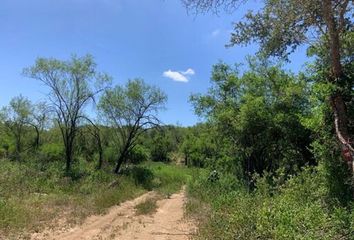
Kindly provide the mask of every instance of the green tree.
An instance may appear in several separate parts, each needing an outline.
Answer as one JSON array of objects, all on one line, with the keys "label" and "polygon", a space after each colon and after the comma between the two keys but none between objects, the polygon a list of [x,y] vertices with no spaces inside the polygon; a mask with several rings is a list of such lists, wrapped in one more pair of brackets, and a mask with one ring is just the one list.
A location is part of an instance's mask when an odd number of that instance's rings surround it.
[{"label": "green tree", "polygon": [[[353,32],[352,12],[353,6],[353,1],[347,0],[340,0],[336,1],[330,0],[291,0],[287,1],[281,0],[266,0],[258,12],[249,11],[245,16],[244,20],[235,23],[234,31],[231,35],[231,41],[230,46],[236,45],[246,45],[254,41],[259,44],[261,53],[267,56],[273,56],[285,58],[299,46],[305,44],[312,46],[319,43],[323,44],[325,50],[323,53],[328,60],[329,71],[325,78],[327,82],[335,86],[329,97],[329,103],[331,107],[333,115],[335,132],[338,140],[344,150],[349,150],[351,156],[345,159],[353,172],[353,161],[354,149],[351,143],[354,133],[350,131],[347,108],[348,107],[344,98],[345,91],[352,91],[353,87],[347,84],[349,78],[343,68],[343,63],[345,60],[346,45],[344,41],[347,35]],[[238,6],[247,1],[237,0],[182,0],[187,7],[199,11],[217,11],[222,7],[228,10],[235,10]],[[347,89],[342,88],[347,85]]]},{"label": "green tree", "polygon": [[[212,124],[216,124],[215,138],[222,142],[216,145],[217,151],[212,152],[210,156],[221,155],[217,159],[221,159],[228,163],[233,158],[233,169],[238,170],[238,165],[242,167],[245,175],[249,176],[254,173],[263,174],[263,171],[269,171],[273,173],[280,169],[284,169],[286,173],[294,173],[297,167],[302,166],[307,163],[313,163],[313,157],[309,149],[311,141],[310,134],[312,133],[301,124],[301,116],[306,114],[308,106],[306,99],[306,82],[301,78],[281,70],[277,67],[268,66],[251,60],[251,68],[240,77],[236,69],[222,63],[215,65],[212,72],[212,85],[207,94],[200,94],[192,95],[191,100],[195,107],[196,113],[205,117]],[[196,145],[198,141],[192,139],[192,145]],[[218,146],[224,146],[228,149]]]},{"label": "green tree", "polygon": [[150,147],[151,156],[151,160],[154,161],[169,162],[170,158],[169,154],[172,150],[172,144],[171,139],[167,136],[166,131],[167,130],[162,130],[158,132],[157,132],[153,138],[152,139],[152,143]]},{"label": "green tree", "polygon": [[134,80],[129,80],[125,86],[117,86],[111,89],[106,90],[99,103],[99,108],[107,122],[114,132],[115,133],[114,138],[119,149],[119,154],[114,172],[118,173],[122,164],[126,161],[129,154],[136,144],[139,137],[149,128],[158,126],[160,122],[157,116],[158,111],[162,109],[168,97],[159,89],[155,87],[147,85],[143,80],[136,79]]},{"label": "green tree", "polygon": [[6,128],[14,138],[15,146],[15,150],[16,158],[20,159],[20,155],[23,149],[23,141],[24,135],[28,128],[31,123],[31,116],[33,112],[33,106],[29,99],[21,95],[11,99],[9,106],[5,107],[1,110],[1,120]]},{"label": "green tree", "polygon": [[227,146],[223,145],[219,145],[217,140],[219,139],[215,131],[215,127],[211,124],[199,124],[189,129],[188,130],[185,137],[180,149],[184,156],[184,163],[189,166],[204,167],[216,168],[216,162],[221,161],[222,157],[223,157],[221,153],[223,148]]},{"label": "green tree", "polygon": [[108,75],[97,72],[95,63],[91,55],[87,55],[83,57],[74,56],[68,61],[64,61],[48,58],[38,58],[34,66],[24,69],[24,74],[28,77],[36,79],[45,84],[50,90],[48,97],[50,110],[56,115],[56,121],[60,129],[65,149],[66,167],[66,172],[70,171],[73,159],[75,139],[79,128],[80,122],[84,117],[84,109],[94,98],[98,93],[102,91],[111,78]]}]

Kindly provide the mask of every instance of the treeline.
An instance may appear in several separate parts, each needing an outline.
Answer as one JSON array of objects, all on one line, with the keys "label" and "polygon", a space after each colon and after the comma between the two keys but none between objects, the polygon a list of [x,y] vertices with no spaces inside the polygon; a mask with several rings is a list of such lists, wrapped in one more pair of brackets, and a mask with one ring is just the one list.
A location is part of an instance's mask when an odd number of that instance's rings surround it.
[{"label": "treeline", "polygon": [[[68,61],[41,58],[36,61],[35,65],[24,70],[24,75],[37,80],[46,86],[48,91],[44,101],[36,103],[21,95],[13,98],[8,105],[2,108],[0,117],[1,135],[1,157],[20,162],[32,159],[45,162],[65,160],[65,172],[70,173],[73,164],[77,158],[83,158],[88,161],[96,161],[97,169],[101,169],[103,165],[115,165],[114,172],[118,173],[124,161],[137,162],[149,159],[167,161],[171,158],[166,154],[176,149],[181,137],[180,128],[162,126],[157,116],[159,111],[163,109],[167,98],[165,94],[158,88],[147,84],[141,79],[130,80],[123,86],[111,86],[111,78],[106,74],[97,72],[96,65],[92,57],[88,55],[83,57],[74,56]],[[170,142],[166,141],[165,129],[169,129],[168,134],[175,134],[170,138]],[[165,142],[162,146],[160,142]]]},{"label": "treeline", "polygon": [[[180,147],[189,128],[162,124],[157,115],[164,107],[167,97],[159,88],[149,85],[140,79],[129,80],[126,84],[113,86],[108,75],[97,72],[93,58],[88,55],[83,57],[74,56],[67,61],[39,58],[33,66],[24,70],[24,75],[35,79],[46,86],[47,92],[42,101],[36,104],[23,95],[13,97],[9,103],[0,110],[0,238],[13,239],[27,239],[35,232],[39,232],[47,228],[59,228],[54,223],[59,218],[68,225],[82,221],[87,216],[104,213],[108,208],[135,197],[147,191],[154,190],[162,196],[168,196],[182,188],[187,182],[193,170],[182,167],[185,163]],[[169,165],[164,163],[176,163]]]},{"label": "treeline", "polygon": [[[332,86],[320,81],[321,71],[317,67],[309,67],[308,72],[296,75],[262,58],[248,58],[248,70],[240,74],[238,69],[221,62],[213,66],[209,91],[205,94],[193,94],[190,99],[196,113],[206,121],[191,127],[168,126],[161,124],[158,118],[158,111],[162,110],[167,98],[163,92],[154,86],[150,86],[140,79],[130,80],[123,86],[111,86],[109,75],[96,72],[96,66],[91,56],[74,57],[68,61],[61,61],[53,59],[38,59],[34,66],[24,70],[25,75],[38,79],[47,86],[48,91],[47,100],[35,104],[22,95],[13,98],[8,105],[1,109],[1,157],[20,162],[30,160],[46,162],[57,161],[65,161],[65,172],[70,173],[73,163],[80,158],[89,162],[95,162],[96,169],[106,168],[118,173],[123,163],[138,163],[148,160],[167,162],[172,161],[189,166],[210,168],[228,172],[247,183],[250,189],[254,187],[253,175],[268,173],[286,176],[295,175],[303,166],[316,166],[330,155],[340,157],[340,151],[334,137],[334,129],[331,124],[331,114],[326,98],[332,90]],[[346,99],[347,109],[352,109],[352,92],[348,90]],[[352,126],[353,112],[349,111],[349,126]]]}]

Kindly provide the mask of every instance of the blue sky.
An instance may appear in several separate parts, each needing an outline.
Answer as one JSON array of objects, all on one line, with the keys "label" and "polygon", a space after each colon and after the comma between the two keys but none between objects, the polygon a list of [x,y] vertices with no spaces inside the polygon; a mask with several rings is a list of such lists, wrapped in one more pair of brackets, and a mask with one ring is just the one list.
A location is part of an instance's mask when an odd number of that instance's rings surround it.
[{"label": "blue sky", "polygon": [[[22,69],[32,65],[37,57],[54,57],[60,59],[68,59],[71,54],[83,55],[89,53],[93,55],[98,65],[98,69],[111,75],[115,84],[123,84],[127,79],[136,77],[143,78],[147,83],[159,86],[168,96],[168,102],[166,111],[160,114],[162,121],[171,124],[192,125],[198,121],[188,100],[191,93],[205,92],[209,84],[211,66],[221,60],[231,64],[242,62],[247,54],[255,54],[257,46],[225,48],[228,41],[233,21],[239,20],[248,8],[256,8],[255,1],[239,9],[237,13],[231,14],[220,13],[219,16],[207,14],[197,16],[189,15],[179,0],[2,0],[0,11],[0,79],[1,86],[0,106],[6,105],[12,97],[21,94],[28,97],[35,102],[45,98],[45,93],[49,91],[35,80],[26,78],[21,75]],[[304,64],[304,50],[292,56],[292,63],[286,66],[294,71],[298,71]]]}]

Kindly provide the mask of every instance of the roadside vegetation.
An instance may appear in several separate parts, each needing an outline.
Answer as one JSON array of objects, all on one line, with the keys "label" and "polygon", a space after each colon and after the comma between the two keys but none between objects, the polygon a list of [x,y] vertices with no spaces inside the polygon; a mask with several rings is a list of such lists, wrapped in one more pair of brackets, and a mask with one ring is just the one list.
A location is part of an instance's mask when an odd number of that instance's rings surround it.
[{"label": "roadside vegetation", "polygon": [[211,182],[208,178],[208,172],[202,173],[193,180],[189,186],[189,200],[186,208],[188,214],[199,221],[199,229],[196,239],[329,239],[352,239],[354,218],[352,203],[340,204],[337,199],[329,198],[331,190],[326,179],[326,175],[322,168],[305,168],[296,176],[291,177],[282,184],[270,184],[267,176],[255,179],[257,183],[255,190],[249,192],[243,184],[235,180],[232,175],[221,174],[219,181]]},{"label": "roadside vegetation", "polygon": [[193,176],[188,189],[190,198],[187,207],[188,212],[197,219],[200,225],[197,239],[351,239],[354,232],[354,221],[352,193],[352,175],[331,132],[333,131],[329,116],[329,110],[325,100],[329,89],[324,85],[311,82],[309,75],[303,74],[295,75],[269,63],[251,60],[249,70],[240,75],[237,70],[223,62],[214,66],[211,79],[211,86],[208,93],[193,95],[191,99],[197,113],[207,119],[206,123],[200,125],[186,137],[183,148],[191,166],[202,166],[204,170]]},{"label": "roadside vegetation", "polygon": [[[243,18],[235,23],[228,46],[258,44],[259,48],[258,54],[247,59],[248,65],[242,69],[220,62],[213,67],[210,86],[207,93],[191,95],[196,114],[205,119],[205,123],[195,127],[187,136],[183,148],[190,165],[206,168],[194,177],[188,186],[190,198],[186,209],[200,221],[197,239],[354,239],[353,169],[354,104],[353,65],[353,4],[349,1],[300,1],[285,1],[263,1],[259,9],[245,13]],[[240,13],[240,6],[248,1],[228,0],[182,0],[188,10],[197,14],[206,12],[217,13],[224,10],[234,13]],[[282,65],[296,49],[302,46],[306,47],[309,60],[304,71],[296,74],[284,69]]]}]

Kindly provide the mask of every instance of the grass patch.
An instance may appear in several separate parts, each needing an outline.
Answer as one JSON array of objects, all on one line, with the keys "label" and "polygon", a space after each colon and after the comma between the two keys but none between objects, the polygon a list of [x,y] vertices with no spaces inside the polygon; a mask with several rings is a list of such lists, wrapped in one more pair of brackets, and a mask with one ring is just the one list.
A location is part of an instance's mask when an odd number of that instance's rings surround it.
[{"label": "grass patch", "polygon": [[245,187],[235,181],[233,176],[222,173],[218,181],[212,182],[208,180],[208,174],[203,171],[188,183],[188,190],[189,200],[186,207],[187,213],[197,218],[200,223],[197,239],[222,239],[226,240],[241,239],[329,239],[352,239],[353,234],[354,218],[353,206],[344,207],[334,202],[328,203],[328,186],[324,174],[315,168],[308,168],[279,186],[270,185],[265,178],[259,178],[257,182],[257,189],[252,192],[245,191]]},{"label": "grass patch", "polygon": [[155,213],[157,209],[157,198],[150,198],[140,203],[135,206],[136,211],[136,215],[146,215]]},{"label": "grass patch", "polygon": [[187,184],[192,178],[192,176],[196,170],[194,169],[187,168],[183,166],[172,165],[161,163],[153,162],[149,162],[141,165],[151,170],[154,176],[152,184],[153,189],[166,196],[169,196],[177,191],[181,190],[182,186]]}]

